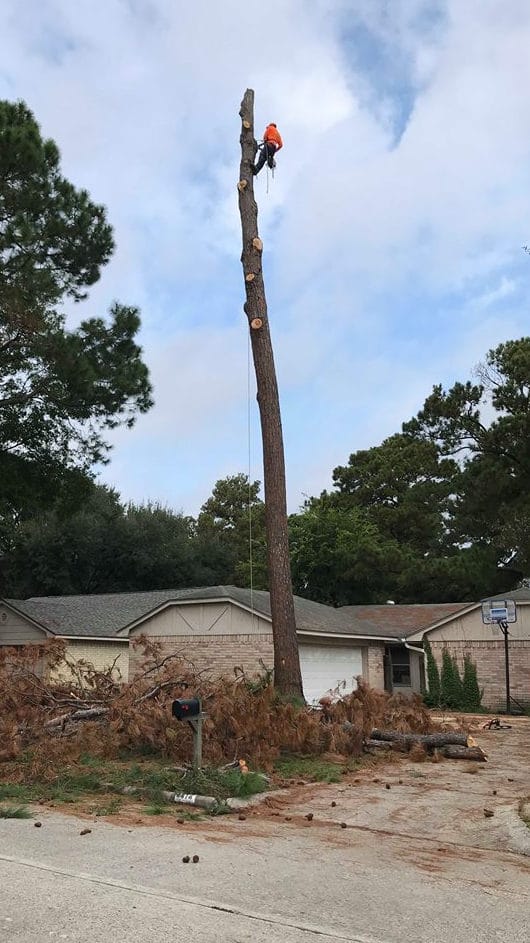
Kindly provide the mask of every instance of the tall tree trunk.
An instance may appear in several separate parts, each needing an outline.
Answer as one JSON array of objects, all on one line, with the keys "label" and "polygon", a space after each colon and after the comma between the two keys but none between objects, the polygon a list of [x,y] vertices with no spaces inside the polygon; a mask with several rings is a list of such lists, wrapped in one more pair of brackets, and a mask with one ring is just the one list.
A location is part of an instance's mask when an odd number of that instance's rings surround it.
[{"label": "tall tree trunk", "polygon": [[274,685],[282,695],[302,695],[302,688],[292,588],[288,535],[284,452],[279,397],[269,325],[262,269],[262,255],[263,245],[259,237],[257,221],[258,209],[254,196],[252,167],[254,163],[257,147],[254,135],[254,91],[247,88],[239,112],[242,120],[240,180],[238,184],[243,243],[241,259],[245,278],[246,300],[244,308],[249,324],[262,432],[268,569],[274,648]]}]

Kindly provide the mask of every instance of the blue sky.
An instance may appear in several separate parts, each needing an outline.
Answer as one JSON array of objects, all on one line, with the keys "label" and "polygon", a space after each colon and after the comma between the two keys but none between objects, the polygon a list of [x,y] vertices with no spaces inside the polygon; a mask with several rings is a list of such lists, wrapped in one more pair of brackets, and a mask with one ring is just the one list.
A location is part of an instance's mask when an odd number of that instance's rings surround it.
[{"label": "blue sky", "polygon": [[[419,409],[434,383],[466,378],[491,346],[528,333],[530,259],[520,248],[530,240],[530,6],[526,0],[284,0],[211,3],[206,0],[4,0],[0,7],[0,97],[27,101],[47,134],[59,142],[65,174],[106,205],[116,233],[117,252],[87,302],[69,310],[70,323],[107,310],[114,299],[141,307],[143,353],[152,373],[157,406],[131,430],[114,432],[112,462],[100,475],[128,500],[153,499],[195,515],[219,477],[248,470],[247,404],[247,339],[237,203],[239,104],[245,87],[255,88],[257,128],[276,120],[286,142],[268,195],[264,173],[256,182],[269,309],[282,399],[290,509],[330,484],[332,469],[357,449],[377,444]],[[251,383],[252,475],[261,479],[259,424]]]}]

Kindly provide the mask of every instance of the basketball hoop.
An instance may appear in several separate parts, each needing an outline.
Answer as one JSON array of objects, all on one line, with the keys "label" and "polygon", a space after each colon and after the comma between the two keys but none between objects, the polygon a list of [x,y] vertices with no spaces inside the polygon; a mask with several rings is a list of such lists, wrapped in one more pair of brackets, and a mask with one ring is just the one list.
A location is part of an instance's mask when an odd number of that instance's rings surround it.
[{"label": "basketball hoop", "polygon": [[502,631],[504,638],[505,668],[506,704],[506,713],[511,714],[510,676],[509,659],[509,632],[508,625],[517,621],[516,603],[511,599],[490,599],[482,601],[482,620],[484,624],[497,626]]},{"label": "basketball hoop", "polygon": [[483,623],[488,625],[495,624],[499,625],[513,623],[517,621],[516,603],[511,599],[490,599],[482,602],[482,617]]}]

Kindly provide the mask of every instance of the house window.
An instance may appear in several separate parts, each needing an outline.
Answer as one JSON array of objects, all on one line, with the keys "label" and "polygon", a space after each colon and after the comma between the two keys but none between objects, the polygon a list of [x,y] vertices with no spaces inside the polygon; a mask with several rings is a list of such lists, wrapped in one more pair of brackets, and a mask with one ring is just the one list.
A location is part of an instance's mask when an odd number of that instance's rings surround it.
[{"label": "house window", "polygon": [[411,687],[410,659],[410,651],[404,647],[396,647],[391,649],[392,677],[392,686],[404,686]]}]

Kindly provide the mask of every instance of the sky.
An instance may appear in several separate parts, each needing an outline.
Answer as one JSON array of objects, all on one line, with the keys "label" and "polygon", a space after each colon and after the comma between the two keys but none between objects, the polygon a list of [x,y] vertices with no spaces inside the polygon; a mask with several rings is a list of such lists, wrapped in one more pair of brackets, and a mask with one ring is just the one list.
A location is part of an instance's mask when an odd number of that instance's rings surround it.
[{"label": "sky", "polygon": [[529,334],[530,259],[521,247],[530,242],[530,8],[527,0],[266,0],[193,0],[2,0],[0,7],[0,98],[26,101],[46,135],[59,143],[64,174],[107,208],[118,249],[85,303],[67,309],[71,328],[88,316],[105,314],[114,300],[141,308],[141,342],[154,386],[155,407],[130,429],[113,431],[111,460],[99,479],[117,488],[125,501],[154,500],[195,516],[218,479],[241,471],[262,479],[259,422],[248,349],[236,184],[239,170],[239,106],[245,88],[254,87],[257,130],[275,120],[285,141],[273,182],[263,172],[255,183],[269,313],[281,395],[290,511],[298,510],[305,498],[331,486],[333,469],[357,450],[377,445],[419,410],[434,384],[467,379],[490,347]]}]

